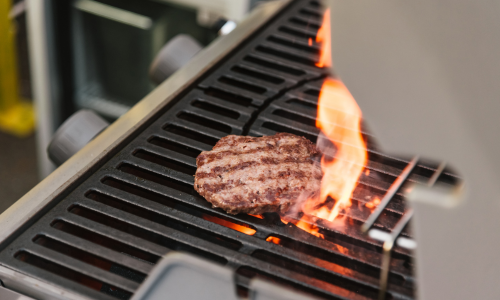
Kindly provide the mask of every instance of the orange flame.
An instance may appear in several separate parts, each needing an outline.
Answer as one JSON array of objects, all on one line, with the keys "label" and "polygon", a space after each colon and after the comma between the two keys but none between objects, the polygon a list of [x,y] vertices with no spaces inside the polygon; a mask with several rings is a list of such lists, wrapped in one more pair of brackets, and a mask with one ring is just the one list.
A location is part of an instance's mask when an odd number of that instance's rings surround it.
[{"label": "orange flame", "polygon": [[[361,110],[347,88],[341,81],[328,78],[323,83],[319,97],[316,125],[322,132],[336,147],[336,152],[333,160],[329,160],[323,155],[321,165],[324,174],[322,181],[319,199],[309,199],[303,209],[307,213],[330,221],[334,220],[342,209],[346,209],[351,206],[351,196],[367,161],[367,153],[360,126],[362,117]],[[317,67],[328,67],[332,65],[331,56],[330,11],[328,9],[324,15],[323,23],[317,34],[316,41],[322,43],[321,53]],[[336,201],[331,210],[326,203],[329,196]],[[321,151],[321,138],[318,138],[318,147]]]},{"label": "orange flame", "polygon": [[205,214],[201,217],[205,220],[224,226],[240,232],[244,233],[248,235],[253,235],[257,232],[254,229],[237,224],[217,217]]},{"label": "orange flame", "polygon": [[[306,203],[304,211],[320,218],[332,221],[336,218],[341,210],[351,206],[351,195],[364,168],[367,161],[367,153],[365,144],[360,130],[361,112],[356,102],[343,83],[337,80],[327,78],[324,82],[320,93],[318,105],[318,113],[316,125],[322,132],[336,147],[335,159],[329,160],[324,154],[321,161],[321,165],[323,172],[320,195],[319,199],[309,199]],[[320,205],[326,203],[328,196],[335,200],[334,208],[329,209],[327,205]],[[318,147],[321,148],[321,138],[318,138]]]},{"label": "orange flame", "polygon": [[[328,78],[324,81],[319,95],[316,127],[320,129],[323,135],[318,138],[318,149],[323,152],[321,163],[323,174],[319,196],[313,197],[304,202],[301,208],[305,215],[299,220],[291,221],[298,227],[320,238],[324,238],[314,221],[314,217],[330,221],[335,220],[339,213],[350,208],[352,194],[357,185],[357,181],[365,168],[367,161],[367,149],[361,131],[362,113],[355,100],[346,87],[340,80]],[[321,67],[332,67],[331,54],[330,11],[326,10],[323,20],[315,41],[321,44],[320,56],[316,66]],[[328,153],[333,151],[327,147],[324,137],[335,145],[336,153]]]},{"label": "orange flame", "polygon": [[324,14],[323,20],[322,24],[317,33],[316,38],[316,43],[323,43],[320,52],[320,56],[319,60],[316,64],[317,67],[332,67],[331,52],[331,39],[330,16],[330,11],[331,10],[327,9]]}]

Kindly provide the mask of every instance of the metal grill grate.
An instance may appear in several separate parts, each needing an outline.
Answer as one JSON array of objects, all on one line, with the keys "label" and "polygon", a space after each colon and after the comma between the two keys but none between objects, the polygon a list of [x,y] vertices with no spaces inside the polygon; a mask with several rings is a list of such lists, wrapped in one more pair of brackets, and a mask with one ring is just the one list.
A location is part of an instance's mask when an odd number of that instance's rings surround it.
[{"label": "metal grill grate", "polygon": [[[229,134],[269,135],[278,132],[291,132],[316,140],[318,132],[314,125],[319,87],[327,72],[313,65],[318,58],[318,44],[309,45],[308,39],[316,35],[322,13],[316,1],[296,1],[271,24],[229,58],[126,146],[122,150],[0,252],[0,262],[11,268],[95,299],[128,299],[161,256],[171,251],[184,251],[236,269],[239,291],[244,294],[251,278],[259,276],[326,299],[368,299],[377,297],[382,259],[381,243],[367,238],[358,228],[369,218],[370,211],[363,208],[368,196],[383,196],[408,163],[408,160],[390,157],[379,152],[370,144],[369,164],[370,174],[362,176],[353,200],[361,208],[348,211],[347,216],[352,225],[335,230],[322,229],[325,239],[315,237],[290,224],[284,225],[276,214],[265,214],[263,218],[246,215],[231,216],[218,209],[214,209],[192,189],[196,167],[195,157],[202,151],[209,150],[221,138]],[[414,295],[411,254],[408,250],[396,248],[391,263],[387,299],[409,299]],[[405,211],[402,195],[399,190],[375,222],[375,227],[388,231],[392,230]],[[434,172],[433,168],[418,164],[405,181],[426,182]],[[454,184],[457,179],[445,172],[437,179],[441,182]],[[280,238],[279,245],[272,242],[272,237]],[[402,234],[411,238],[411,234],[406,228]]]}]

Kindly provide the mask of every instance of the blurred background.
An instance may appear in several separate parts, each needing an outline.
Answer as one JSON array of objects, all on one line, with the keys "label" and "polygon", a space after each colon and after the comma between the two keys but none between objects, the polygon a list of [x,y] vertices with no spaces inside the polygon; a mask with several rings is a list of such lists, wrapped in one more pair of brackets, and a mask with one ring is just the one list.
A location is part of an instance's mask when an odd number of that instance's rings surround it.
[{"label": "blurred background", "polygon": [[[0,214],[58,167],[47,155],[47,148],[57,130],[68,118],[81,109],[86,109],[95,113],[102,119],[104,124],[113,122],[127,111],[197,52],[220,35],[228,34],[260,1],[253,0],[21,0],[2,0],[0,4],[0,128]],[[179,48],[191,50],[179,53]]]}]

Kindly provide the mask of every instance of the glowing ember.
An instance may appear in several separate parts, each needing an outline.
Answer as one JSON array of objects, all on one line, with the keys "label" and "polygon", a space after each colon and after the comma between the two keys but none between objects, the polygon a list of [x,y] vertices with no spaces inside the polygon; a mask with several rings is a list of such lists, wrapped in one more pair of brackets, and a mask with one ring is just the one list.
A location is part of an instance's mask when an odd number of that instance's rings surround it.
[{"label": "glowing ember", "polygon": [[[320,194],[305,200],[300,198],[298,202],[303,203],[300,209],[304,214],[300,220],[288,220],[300,228],[320,238],[324,238],[316,224],[317,218],[332,221],[343,211],[347,210],[351,205],[352,194],[357,185],[358,179],[365,169],[367,158],[366,146],[361,133],[361,124],[362,116],[360,108],[346,87],[340,80],[328,78],[324,81],[319,95],[316,127],[320,129],[322,134],[318,138],[317,148],[323,153],[321,164],[323,175]],[[328,9],[324,15],[323,23],[317,34],[316,42],[321,43],[321,50],[319,60],[316,65],[320,67],[331,67],[330,11]],[[370,174],[367,169],[365,175]]]},{"label": "glowing ember", "polygon": [[365,174],[367,176],[369,176],[370,172],[370,170],[368,169],[366,169]]},{"label": "glowing ember", "polygon": [[308,41],[308,45],[311,46],[312,46],[312,38],[309,38]]},{"label": "glowing ember", "polygon": [[349,252],[348,248],[343,247],[339,245],[335,245],[335,249],[339,252],[345,255],[348,255],[349,253]]},{"label": "glowing ember", "polygon": [[306,220],[302,219],[300,221],[295,224],[295,225],[305,231],[310,233],[311,234],[324,239],[324,235],[320,233],[319,232],[319,228],[315,225],[305,221]]},{"label": "glowing ember", "polygon": [[330,16],[330,11],[331,10],[327,9],[324,15],[322,24],[320,28],[317,33],[316,40],[317,43],[323,43],[320,52],[320,56],[319,60],[316,64],[316,66],[321,67],[332,67],[331,54],[331,39]]},{"label": "glowing ember", "polygon": [[378,206],[380,204],[381,200],[377,197],[376,196],[373,200],[365,204],[365,206],[371,210],[372,210]]},{"label": "glowing ember", "polygon": [[209,215],[204,214],[202,217],[205,220],[224,226],[240,232],[244,233],[248,235],[253,235],[257,232],[254,229],[237,224],[226,220]]},{"label": "glowing ember", "polygon": [[271,242],[275,244],[279,245],[281,240],[278,238],[273,236],[269,236],[266,240],[266,241]]},{"label": "glowing ember", "polygon": [[249,215],[260,219],[264,219],[263,216],[259,215],[255,215],[249,214]]}]

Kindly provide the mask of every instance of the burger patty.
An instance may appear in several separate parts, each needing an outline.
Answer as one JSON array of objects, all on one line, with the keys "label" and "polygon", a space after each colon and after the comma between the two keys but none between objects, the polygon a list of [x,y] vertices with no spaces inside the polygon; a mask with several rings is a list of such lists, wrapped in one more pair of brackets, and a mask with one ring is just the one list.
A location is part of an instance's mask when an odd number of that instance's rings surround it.
[{"label": "burger patty", "polygon": [[211,151],[204,151],[197,158],[197,167],[194,186],[195,190],[215,207],[219,207],[231,214],[243,213],[256,214],[267,212],[285,212],[301,197],[308,197],[319,191],[322,177],[321,167],[315,162],[314,157],[318,154],[315,145],[306,138],[287,133],[279,133],[272,136],[254,137],[230,135],[220,139]]}]

